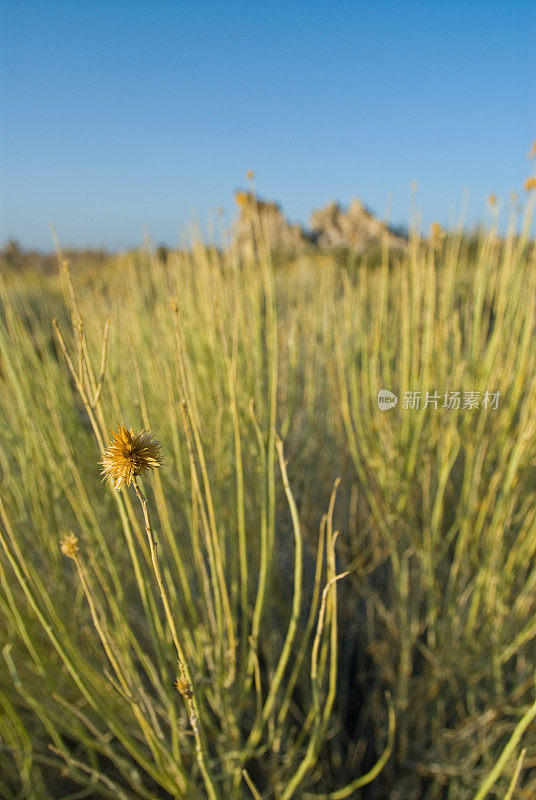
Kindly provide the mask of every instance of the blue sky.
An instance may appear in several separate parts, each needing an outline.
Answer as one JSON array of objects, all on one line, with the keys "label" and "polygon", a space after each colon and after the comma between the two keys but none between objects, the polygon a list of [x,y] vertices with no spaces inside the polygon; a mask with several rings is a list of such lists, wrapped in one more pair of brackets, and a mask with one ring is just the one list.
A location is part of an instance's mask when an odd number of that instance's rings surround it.
[{"label": "blue sky", "polygon": [[471,191],[470,224],[485,215],[486,194],[495,192],[506,201],[511,190],[520,190],[532,167],[525,157],[536,135],[536,2],[518,0],[406,1],[314,0],[255,2],[251,0],[108,2],[0,0],[0,242],[13,236],[26,246],[51,249],[50,222],[55,225],[64,246],[103,246],[119,249],[140,243],[147,233],[156,243],[177,244],[192,220],[206,224],[221,206],[230,220],[234,212],[233,191],[245,186],[244,171],[254,168],[259,195],[279,201],[292,221],[306,222],[311,210],[334,198],[346,204],[355,195],[381,215],[390,204],[393,223],[408,223],[410,182],[417,181],[424,225],[435,219],[448,225],[461,206],[465,188]]}]

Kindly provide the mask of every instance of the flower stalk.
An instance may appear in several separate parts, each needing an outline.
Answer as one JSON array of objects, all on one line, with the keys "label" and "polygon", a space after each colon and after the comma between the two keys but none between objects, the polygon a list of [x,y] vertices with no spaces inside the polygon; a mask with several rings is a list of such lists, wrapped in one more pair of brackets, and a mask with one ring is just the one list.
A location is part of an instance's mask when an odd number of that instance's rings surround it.
[{"label": "flower stalk", "polygon": [[163,576],[160,567],[157,552],[157,543],[151,525],[147,504],[147,500],[141,491],[135,477],[131,481],[142,508],[152,565],[158,585],[166,618],[171,632],[173,642],[176,650],[180,677],[175,685],[185,701],[188,712],[190,725],[194,734],[196,743],[195,747],[197,760],[205,785],[210,800],[217,800],[217,793],[206,762],[206,744],[200,726],[200,715],[190,670],[179,638]]},{"label": "flower stalk", "polygon": [[197,762],[205,784],[209,800],[219,800],[207,764],[207,747],[200,726],[200,714],[190,669],[179,637],[172,610],[168,592],[158,559],[157,545],[150,519],[147,500],[141,490],[137,481],[137,477],[147,471],[161,467],[163,463],[160,444],[149,431],[143,430],[136,434],[119,423],[117,432],[112,432],[112,438],[104,453],[101,463],[104,480],[110,480],[115,490],[119,490],[124,486],[133,486],[141,506],[142,510],[152,566],[159,590],[165,615],[171,634],[177,657],[179,677],[174,684],[186,703],[190,725],[195,737],[195,746]]}]

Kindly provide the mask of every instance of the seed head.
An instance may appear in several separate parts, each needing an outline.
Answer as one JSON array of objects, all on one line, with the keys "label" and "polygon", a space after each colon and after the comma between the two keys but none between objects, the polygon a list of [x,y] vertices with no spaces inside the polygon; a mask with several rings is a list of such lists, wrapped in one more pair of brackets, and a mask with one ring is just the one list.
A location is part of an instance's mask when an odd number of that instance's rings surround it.
[{"label": "seed head", "polygon": [[241,191],[237,191],[235,194],[235,202],[236,202],[238,206],[246,206],[248,203],[249,197],[248,193]]},{"label": "seed head", "polygon": [[60,541],[60,548],[62,553],[71,559],[76,560],[79,548],[78,547],[78,540],[76,536],[72,533],[70,533],[61,540]]},{"label": "seed head", "polygon": [[430,226],[430,233],[433,238],[441,238],[445,235],[441,224],[437,222],[433,222]]},{"label": "seed head", "polygon": [[190,686],[184,678],[180,677],[173,682],[175,687],[182,696],[189,698],[193,696],[193,693]]},{"label": "seed head", "polygon": [[103,480],[111,479],[115,489],[119,491],[125,483],[128,487],[134,478],[148,470],[161,467],[163,462],[160,444],[149,431],[143,430],[135,435],[133,429],[128,430],[125,426],[118,424],[117,432],[111,431],[112,438],[101,460]]}]

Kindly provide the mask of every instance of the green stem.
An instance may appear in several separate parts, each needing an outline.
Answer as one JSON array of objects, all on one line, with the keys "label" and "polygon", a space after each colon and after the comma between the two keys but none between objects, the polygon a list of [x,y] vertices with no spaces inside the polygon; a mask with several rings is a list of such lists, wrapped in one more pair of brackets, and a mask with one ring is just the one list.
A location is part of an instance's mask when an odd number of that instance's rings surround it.
[{"label": "green stem", "polygon": [[205,785],[210,800],[218,800],[218,796],[206,762],[206,747],[200,726],[200,714],[189,667],[179,639],[167,592],[157,556],[157,545],[151,525],[147,505],[147,501],[134,478],[132,482],[142,508],[153,568],[160,592],[165,614],[176,650],[181,681],[181,693],[185,700],[189,715],[189,721],[195,737],[195,747],[197,760]]}]

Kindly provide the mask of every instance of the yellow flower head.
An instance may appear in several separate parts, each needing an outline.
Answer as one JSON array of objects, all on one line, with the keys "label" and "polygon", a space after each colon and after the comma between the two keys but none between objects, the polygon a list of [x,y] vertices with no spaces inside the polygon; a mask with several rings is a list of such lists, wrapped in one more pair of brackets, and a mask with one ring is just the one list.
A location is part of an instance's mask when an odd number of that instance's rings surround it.
[{"label": "yellow flower head", "polygon": [[434,221],[430,226],[430,235],[432,239],[438,240],[444,238],[445,233],[440,223]]},{"label": "yellow flower head", "polygon": [[524,186],[524,187],[526,191],[530,191],[536,189],[536,175],[530,177],[526,179]]},{"label": "yellow flower head", "polygon": [[497,203],[497,195],[493,193],[488,196],[487,201],[490,206],[495,206]]},{"label": "yellow flower head", "polygon": [[72,533],[70,533],[61,540],[60,541],[60,548],[62,553],[71,559],[76,560],[79,548],[78,547],[78,540],[76,536]]},{"label": "yellow flower head", "polygon": [[238,206],[244,206],[247,204],[248,200],[248,195],[246,192],[238,191],[235,194],[235,200]]},{"label": "yellow flower head", "polygon": [[118,432],[110,431],[112,438],[101,460],[103,480],[111,479],[115,489],[120,490],[125,483],[128,487],[134,478],[148,470],[161,467],[163,462],[160,444],[149,431],[143,430],[135,435],[133,429],[128,430],[125,426],[118,424]]},{"label": "yellow flower head", "polygon": [[250,169],[246,171],[246,176],[247,180],[253,180],[254,178],[254,171]]},{"label": "yellow flower head", "polygon": [[187,681],[181,677],[179,677],[174,681],[174,685],[180,694],[188,698],[192,697],[193,695],[191,688]]}]

